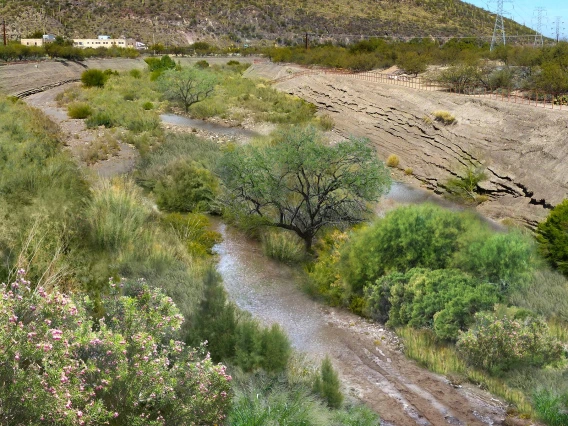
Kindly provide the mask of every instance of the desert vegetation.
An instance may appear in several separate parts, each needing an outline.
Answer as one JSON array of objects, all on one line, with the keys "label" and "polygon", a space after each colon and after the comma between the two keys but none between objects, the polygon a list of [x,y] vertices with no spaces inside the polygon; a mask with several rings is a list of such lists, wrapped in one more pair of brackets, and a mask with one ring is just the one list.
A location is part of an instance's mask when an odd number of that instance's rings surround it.
[{"label": "desert vegetation", "polygon": [[[72,116],[136,146],[142,157],[134,175],[106,180],[89,179],[65,150],[58,128],[43,115],[18,101],[0,100],[0,123],[5,130],[0,137],[2,156],[0,206],[4,218],[0,234],[0,282],[4,282],[0,304],[2,361],[0,365],[0,417],[6,424],[86,424],[104,422],[111,424],[248,424],[252,421],[296,421],[311,425],[347,424],[376,425],[377,415],[349,400],[342,404],[340,384],[329,362],[320,370],[294,358],[287,335],[276,325],[267,328],[228,301],[211,252],[220,235],[209,229],[209,218],[203,212],[218,212],[219,179],[214,174],[223,152],[216,143],[188,134],[169,134],[159,127],[158,112],[168,105],[148,71],[138,74],[107,73],[103,87],[73,87],[58,98]],[[286,411],[271,410],[277,401]],[[291,104],[304,108],[304,103],[295,101]],[[254,404],[248,397],[252,391],[255,395]],[[156,108],[143,108],[150,101]]]},{"label": "desert vegetation", "polygon": [[[404,340],[407,354],[436,371],[486,386],[491,391],[516,404],[521,411],[544,419],[561,417],[567,389],[560,378],[564,376],[566,367],[566,326],[563,304],[556,311],[554,297],[566,298],[568,282],[557,273],[549,271],[544,260],[539,256],[536,242],[530,235],[517,231],[495,232],[484,222],[468,213],[458,213],[427,205],[399,208],[366,226],[347,233],[335,231],[322,238],[317,248],[318,259],[308,270],[311,281],[309,290],[333,305],[344,305],[354,311],[396,328]],[[540,243],[545,251],[548,243],[541,239]],[[556,414],[546,411],[547,403]],[[542,288],[542,294],[536,295],[536,288]]]}]

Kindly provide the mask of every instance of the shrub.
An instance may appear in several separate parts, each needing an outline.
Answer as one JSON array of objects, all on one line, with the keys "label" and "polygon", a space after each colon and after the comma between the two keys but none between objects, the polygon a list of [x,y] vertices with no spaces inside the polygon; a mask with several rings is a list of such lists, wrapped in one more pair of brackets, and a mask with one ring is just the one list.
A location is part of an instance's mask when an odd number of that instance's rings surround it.
[{"label": "shrub", "polygon": [[230,66],[236,66],[240,65],[240,62],[235,60],[231,60],[227,62],[227,65]]},{"label": "shrub", "polygon": [[[44,423],[68,425],[97,424],[139,424],[141,417],[151,424],[200,423],[220,423],[229,408],[230,377],[225,372],[225,366],[213,365],[210,359],[174,340],[183,319],[172,301],[158,290],[151,290],[146,285],[124,286],[131,289],[130,296],[115,291],[101,300],[106,312],[105,321],[93,321],[87,312],[93,307],[90,300],[74,299],[56,291],[49,293],[40,287],[35,291],[29,289],[34,286],[24,278],[23,271],[19,271],[17,279],[10,285],[0,285],[0,319],[4,326],[0,328],[0,377],[1,423],[36,424]],[[199,388],[203,382],[208,383],[207,392]]]},{"label": "shrub", "polygon": [[172,230],[175,234],[186,246],[188,252],[195,256],[200,256],[204,257],[208,255],[213,254],[212,250],[215,244],[220,243],[222,239],[220,234],[214,231],[210,230],[210,222],[207,215],[201,214],[194,214],[196,213],[186,214],[172,213],[163,215],[161,217],[163,225]]},{"label": "shrub", "polygon": [[105,84],[108,77],[103,71],[96,69],[90,69],[83,72],[81,78],[82,83],[86,87],[97,87],[102,88]]},{"label": "shrub", "polygon": [[457,268],[475,275],[482,280],[495,284],[503,292],[507,292],[513,288],[522,284],[525,280],[530,278],[536,263],[535,249],[532,239],[517,232],[496,233],[483,238],[476,239],[463,245],[462,249],[455,255],[452,265]]},{"label": "shrub", "polygon": [[92,108],[86,103],[79,102],[68,105],[68,114],[70,118],[77,119],[84,119],[89,117],[92,113]]},{"label": "shrub", "polygon": [[330,408],[334,408],[335,409],[340,408],[343,400],[343,396],[340,390],[340,381],[337,373],[333,368],[331,361],[327,355],[322,362],[321,366],[320,375],[316,377],[313,389],[316,394],[320,395]]},{"label": "shrub", "polygon": [[308,290],[314,295],[323,296],[327,303],[333,306],[337,306],[343,301],[345,289],[340,279],[339,264],[341,249],[349,237],[347,233],[336,230],[328,234],[324,234],[318,243],[316,248],[317,260],[309,271]]},{"label": "shrub", "polygon": [[328,114],[324,114],[318,118],[318,123],[320,128],[325,131],[329,131],[333,129],[335,125],[333,118]]},{"label": "shrub", "polygon": [[370,286],[366,289],[367,299],[367,310],[373,318],[383,320],[388,317],[388,324],[394,326],[409,325],[415,328],[432,328],[436,336],[441,339],[452,340],[457,339],[459,330],[465,330],[473,320],[472,314],[478,311],[490,309],[499,299],[498,293],[494,286],[482,283],[461,271],[448,269],[431,271],[424,269],[412,269],[405,274],[395,273],[382,278],[374,286]]},{"label": "shrub", "polygon": [[527,317],[523,319],[516,319],[507,315],[500,317],[493,313],[485,312],[480,312],[475,315],[475,323],[470,330],[460,335],[457,345],[458,349],[468,363],[476,367],[483,368],[490,371],[506,371],[523,364],[541,366],[559,361],[563,356],[563,347],[560,342],[550,336],[547,325],[541,318]]},{"label": "shrub", "polygon": [[149,207],[145,205],[142,195],[139,190],[131,181],[117,179],[112,182],[102,182],[93,191],[92,199],[85,210],[90,236],[93,246],[111,253],[118,253],[126,247],[137,244],[144,230],[143,226],[148,220],[151,213]]},{"label": "shrub", "polygon": [[145,102],[142,106],[144,110],[148,111],[153,109],[154,108],[154,104],[151,102]]},{"label": "shrub", "polygon": [[425,204],[423,205],[402,207],[387,213],[385,217],[377,220],[368,227],[354,232],[350,240],[343,249],[341,254],[340,271],[345,282],[353,292],[358,293],[367,285],[373,285],[378,278],[392,271],[405,271],[417,267],[427,267],[433,269],[441,269],[449,267],[456,252],[460,249],[462,238],[471,233],[477,233],[481,239],[486,233],[480,232],[484,227],[476,218],[466,213],[456,213],[433,205]]},{"label": "shrub", "polygon": [[175,211],[180,212],[209,211],[218,191],[218,182],[216,177],[208,170],[199,166],[199,164],[185,160],[170,165],[164,176],[158,180],[154,189],[157,204],[161,209],[171,212]]},{"label": "shrub", "polygon": [[302,261],[306,255],[303,242],[294,234],[288,231],[269,230],[269,231],[262,235],[262,247],[265,255],[280,261],[293,263]]},{"label": "shrub", "polygon": [[113,118],[108,112],[102,111],[98,111],[93,114],[87,119],[86,124],[88,128],[93,128],[101,126],[108,128],[114,127],[116,124],[116,122]]},{"label": "shrub", "polygon": [[538,224],[536,232],[536,236],[539,250],[543,256],[552,266],[556,268],[566,276],[568,275],[568,198],[552,209],[545,221]]},{"label": "shrub", "polygon": [[209,68],[209,63],[205,60],[200,60],[195,63],[195,67],[200,69],[204,69]]},{"label": "shrub", "polygon": [[129,75],[134,78],[136,79],[140,79],[142,75],[141,71],[138,69],[133,69],[129,71]]},{"label": "shrub", "polygon": [[413,169],[409,167],[406,167],[404,171],[407,176],[408,174],[408,176],[413,174]]},{"label": "shrub", "polygon": [[389,167],[394,168],[398,167],[398,166],[400,162],[399,158],[396,154],[392,154],[387,158],[386,165]]},{"label": "shrub", "polygon": [[466,167],[463,176],[448,179],[445,186],[448,192],[462,201],[469,202],[479,202],[479,195],[477,194],[478,188],[478,184],[482,181],[486,179],[485,169],[483,167],[471,165]]},{"label": "shrub", "polygon": [[438,110],[431,113],[433,114],[435,121],[436,121],[440,122],[445,125],[449,125],[455,123],[456,119],[450,112]]}]

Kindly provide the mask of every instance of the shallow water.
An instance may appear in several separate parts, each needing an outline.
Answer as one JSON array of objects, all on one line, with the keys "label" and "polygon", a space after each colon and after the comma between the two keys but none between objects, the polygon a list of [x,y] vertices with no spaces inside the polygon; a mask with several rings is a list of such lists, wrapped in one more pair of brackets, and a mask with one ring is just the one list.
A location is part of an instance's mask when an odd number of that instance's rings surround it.
[{"label": "shallow water", "polygon": [[238,127],[228,127],[202,120],[181,116],[174,114],[162,114],[160,117],[163,123],[186,127],[194,128],[209,132],[231,137],[237,137],[254,138],[260,136],[257,132]]},{"label": "shallow water", "polygon": [[223,242],[215,246],[214,250],[219,256],[218,270],[223,278],[224,284],[231,300],[265,324],[279,323],[290,337],[293,346],[297,349],[315,355],[320,355],[330,351],[338,343],[333,334],[333,329],[327,325],[321,311],[321,305],[307,297],[299,287],[297,273],[293,268],[265,257],[258,242],[246,238],[243,234],[221,222],[217,222],[214,227],[223,237]]}]

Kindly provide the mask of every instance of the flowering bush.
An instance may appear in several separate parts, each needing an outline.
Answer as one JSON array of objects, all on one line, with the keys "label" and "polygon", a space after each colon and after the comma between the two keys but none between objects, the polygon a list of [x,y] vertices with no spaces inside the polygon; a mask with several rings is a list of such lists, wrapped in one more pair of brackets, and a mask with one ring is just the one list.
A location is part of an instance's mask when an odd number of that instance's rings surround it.
[{"label": "flowering bush", "polygon": [[563,347],[561,343],[549,334],[547,325],[541,318],[528,317],[524,319],[516,319],[505,316],[498,318],[495,314],[487,312],[480,312],[475,315],[475,324],[469,331],[460,334],[457,344],[458,350],[471,365],[489,370],[499,370],[506,371],[518,364],[526,364],[541,366],[558,361],[563,358]]},{"label": "flowering bush", "polygon": [[21,270],[13,284],[0,286],[0,424],[27,425],[43,423],[67,425],[104,424],[117,425],[214,424],[223,420],[229,405],[230,378],[222,365],[214,365],[209,356],[202,356],[203,350],[194,350],[173,339],[180,327],[183,319],[173,302],[159,290],[150,288],[143,283],[130,287],[130,294],[125,296],[117,286],[112,295],[103,299],[106,317],[94,322],[87,313],[92,304],[87,298],[81,301],[55,291],[48,293],[39,287],[34,290]]}]

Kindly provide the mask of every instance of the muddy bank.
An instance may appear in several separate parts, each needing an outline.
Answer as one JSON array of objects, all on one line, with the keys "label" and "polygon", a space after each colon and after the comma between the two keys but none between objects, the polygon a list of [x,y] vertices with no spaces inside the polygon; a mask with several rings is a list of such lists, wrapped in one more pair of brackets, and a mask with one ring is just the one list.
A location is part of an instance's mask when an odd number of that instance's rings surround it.
[{"label": "muddy bank", "polygon": [[248,239],[237,231],[217,221],[215,227],[223,236],[223,242],[214,247],[219,259],[218,269],[222,276],[229,296],[240,308],[248,311],[265,324],[279,323],[289,335],[295,349],[306,353],[311,359],[320,359],[328,353],[340,372],[349,393],[359,398],[381,415],[383,425],[411,426],[468,425],[500,425],[505,417],[505,406],[489,394],[469,385],[458,388],[451,385],[444,377],[426,371],[404,357],[399,347],[398,337],[378,324],[372,323],[343,310],[323,306],[308,298],[299,288],[297,272],[286,266],[265,257],[257,243]]},{"label": "muddy bank", "polygon": [[[334,118],[337,130],[345,136],[352,135],[367,137],[372,141],[382,160],[395,153],[400,159],[400,168],[412,168],[415,181],[436,192],[444,192],[444,184],[448,178],[463,174],[467,164],[473,161],[483,163],[488,178],[481,185],[489,200],[478,207],[480,212],[497,220],[511,218],[532,226],[546,217],[551,207],[561,202],[568,192],[568,164],[565,159],[568,153],[568,112],[539,109],[534,107],[435,92],[426,92],[404,87],[358,80],[345,76],[321,75],[298,77],[276,84],[279,89],[299,96],[315,104]],[[247,75],[274,79],[294,72],[296,67],[271,64],[255,64]],[[457,118],[457,125],[444,126],[427,119],[436,110],[447,110]]]}]

